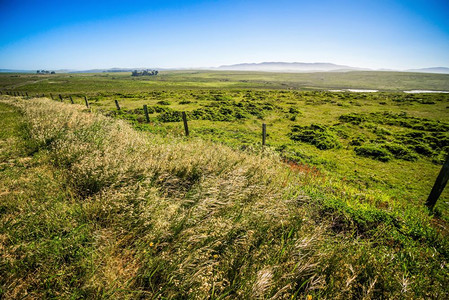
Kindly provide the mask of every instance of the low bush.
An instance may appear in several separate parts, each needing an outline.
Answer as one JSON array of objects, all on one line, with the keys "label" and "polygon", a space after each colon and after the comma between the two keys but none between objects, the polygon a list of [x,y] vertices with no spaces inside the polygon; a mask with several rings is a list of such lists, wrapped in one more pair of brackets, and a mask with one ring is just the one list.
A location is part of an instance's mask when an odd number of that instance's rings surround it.
[{"label": "low bush", "polygon": [[361,146],[366,140],[365,136],[361,135],[359,136],[358,136],[352,139],[351,140],[349,143],[350,145],[355,146]]},{"label": "low bush", "polygon": [[170,102],[165,100],[161,100],[161,101],[156,102],[157,104],[162,105],[170,105],[171,103]]},{"label": "low bush", "polygon": [[367,157],[384,162],[386,162],[392,159],[392,155],[385,149],[375,144],[364,144],[366,145],[359,146],[354,148],[355,153],[360,156]]},{"label": "low bush", "polygon": [[367,120],[367,118],[365,115],[354,113],[349,113],[351,114],[341,115],[339,118],[340,121],[353,124],[358,125]]},{"label": "low bush", "polygon": [[178,122],[182,120],[182,113],[178,111],[169,110],[162,113],[157,116],[157,119],[162,122]]},{"label": "low bush", "polygon": [[182,100],[178,102],[179,104],[183,105],[192,103],[192,101],[186,100]]},{"label": "low bush", "polygon": [[386,149],[393,154],[395,158],[410,161],[416,161],[419,157],[409,149],[406,147],[402,145],[393,143],[389,143],[382,146]]},{"label": "low bush", "polygon": [[299,141],[311,144],[315,146],[319,149],[324,150],[335,148],[340,148],[341,144],[338,139],[336,135],[332,132],[325,126],[321,125],[313,124],[309,126],[302,126],[296,125],[291,129],[290,138],[295,141]]}]

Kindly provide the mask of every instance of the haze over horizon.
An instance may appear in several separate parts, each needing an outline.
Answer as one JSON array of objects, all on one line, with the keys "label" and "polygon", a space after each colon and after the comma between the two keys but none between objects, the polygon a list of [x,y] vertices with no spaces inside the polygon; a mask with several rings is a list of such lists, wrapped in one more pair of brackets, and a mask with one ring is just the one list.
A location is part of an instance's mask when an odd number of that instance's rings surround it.
[{"label": "haze over horizon", "polygon": [[179,68],[201,68],[244,63],[273,62],[327,62],[361,68],[380,69],[384,68],[401,70],[434,67],[449,67],[449,3],[445,1],[332,1],[328,0],[312,3],[305,1],[161,1],[84,1],[6,1],[0,3],[0,69],[90,69],[144,67]]}]

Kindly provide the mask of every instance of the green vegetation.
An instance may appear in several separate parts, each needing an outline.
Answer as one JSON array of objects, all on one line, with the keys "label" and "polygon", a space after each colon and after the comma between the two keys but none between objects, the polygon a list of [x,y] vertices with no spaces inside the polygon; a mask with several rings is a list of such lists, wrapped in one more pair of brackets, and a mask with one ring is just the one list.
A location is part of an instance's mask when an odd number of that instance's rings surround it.
[{"label": "green vegetation", "polygon": [[242,152],[196,139],[184,139],[136,132],[125,123],[87,112],[85,108],[44,100],[3,101],[0,112],[7,117],[2,119],[2,148],[18,150],[2,152],[1,195],[2,210],[0,227],[2,259],[0,283],[4,297],[91,297],[100,298],[147,297],[180,298],[188,291],[190,297],[273,297],[304,298],[307,294],[317,298],[392,298],[400,297],[423,298],[444,298],[449,292],[445,283],[449,279],[445,264],[449,256],[447,239],[433,224],[424,207],[392,199],[384,194],[358,191],[343,181],[325,179],[322,174],[304,166],[282,164],[275,153]]},{"label": "green vegetation", "polygon": [[341,144],[338,140],[337,136],[330,131],[327,127],[321,125],[313,124],[309,126],[304,126],[294,125],[291,132],[290,137],[292,140],[305,142],[311,144],[315,146],[319,149],[323,150],[335,148],[340,148]]},{"label": "green vegetation", "polygon": [[[294,87],[318,88],[323,77],[328,88],[373,88],[383,90],[393,89],[380,82],[403,82],[397,88],[449,89],[448,75],[421,74],[386,72],[367,72],[292,74],[245,72],[160,72],[158,76],[133,78],[126,73],[78,74],[65,74],[45,77],[32,75],[0,75],[0,86],[2,90],[14,90],[27,91],[31,96],[34,90],[39,94],[51,92],[56,100],[61,93],[64,101],[70,103],[68,95],[77,103],[84,104],[83,96],[87,95],[92,108],[98,112],[129,121],[138,129],[168,136],[179,136],[183,134],[181,112],[185,111],[188,117],[191,136],[228,145],[236,149],[250,148],[260,144],[261,124],[267,123],[267,145],[280,153],[285,160],[313,166],[336,177],[350,181],[356,187],[362,189],[376,189],[395,197],[418,203],[425,201],[440,167],[448,152],[449,94],[410,94],[393,92],[361,93],[285,89],[286,85],[277,85],[281,81]],[[301,137],[293,132],[299,128],[309,128],[313,125],[322,129],[313,129],[309,137]],[[448,192],[444,192],[438,208],[446,217]],[[145,103],[148,107],[151,121],[148,125],[142,108]],[[301,78],[308,80],[309,86],[300,86]],[[113,100],[118,100],[122,109],[117,111]],[[323,142],[319,147],[315,146],[320,138]],[[335,80],[334,85],[326,79]],[[325,145],[330,140],[333,146]],[[432,85],[438,81],[439,87]],[[264,84],[260,85],[262,77]]]},{"label": "green vegetation", "polygon": [[[162,71],[156,76],[146,76],[132,77],[130,72],[117,73],[75,74],[38,75],[30,74],[0,74],[0,86],[10,89],[26,90],[38,93],[77,93],[81,92],[88,93],[97,93],[101,91],[120,93],[133,93],[137,94],[151,90],[196,89],[296,89],[312,90],[333,89],[375,89],[394,92],[417,89],[422,90],[449,90],[448,80],[449,75],[443,74],[435,74],[400,72],[377,72],[369,71],[310,73],[284,73],[229,71]],[[398,102],[407,104],[407,96],[397,98]],[[422,98],[421,103],[432,103],[432,99]]]},{"label": "green vegetation", "polygon": [[[156,76],[125,79],[122,74],[66,75],[0,75],[0,89],[53,95],[55,100],[1,96],[0,140],[0,297],[69,298],[181,298],[188,292],[191,298],[303,298],[307,295],[317,298],[448,298],[448,246],[449,190],[445,190],[437,204],[434,214],[430,216],[423,204],[449,150],[449,94],[407,94],[396,92],[362,93],[287,90],[281,83],[307,76],[314,78],[320,74],[275,74],[235,72],[161,72]],[[447,90],[447,77],[428,77],[422,86],[407,87],[431,89],[430,79],[442,78],[440,88]],[[187,112],[191,137],[183,137],[181,111]],[[261,148],[261,123],[267,123],[267,148]],[[327,78],[348,78],[356,74],[329,74]],[[143,104],[148,106],[150,122],[145,121]],[[92,109],[83,107],[85,93]],[[385,80],[378,74],[371,84]],[[116,110],[114,100],[118,100],[122,109]],[[368,84],[356,88],[380,88]],[[69,94],[78,105],[70,105]],[[56,100],[60,93],[65,104]],[[344,84],[329,87],[346,88]]]}]

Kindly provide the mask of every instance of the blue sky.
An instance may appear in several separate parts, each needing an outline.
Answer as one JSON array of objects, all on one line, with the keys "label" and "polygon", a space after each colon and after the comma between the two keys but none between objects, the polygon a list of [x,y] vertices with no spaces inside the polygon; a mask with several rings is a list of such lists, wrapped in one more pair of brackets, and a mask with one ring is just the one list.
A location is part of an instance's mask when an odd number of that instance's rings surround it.
[{"label": "blue sky", "polygon": [[147,1],[94,1],[0,0],[0,68],[29,69],[80,69],[122,67],[205,67],[246,62],[280,61],[293,62],[329,62],[359,67],[404,69],[439,66],[449,67],[449,1],[399,1],[369,0],[275,1],[173,1],[169,0]]}]

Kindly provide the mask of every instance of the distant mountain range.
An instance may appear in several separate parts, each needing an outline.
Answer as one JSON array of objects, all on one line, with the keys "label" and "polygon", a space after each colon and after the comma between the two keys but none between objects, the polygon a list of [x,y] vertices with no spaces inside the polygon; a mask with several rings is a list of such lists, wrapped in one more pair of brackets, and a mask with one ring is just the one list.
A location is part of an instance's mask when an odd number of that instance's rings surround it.
[{"label": "distant mountain range", "polygon": [[334,64],[332,63],[310,63],[294,62],[290,63],[284,62],[265,62],[261,63],[246,63],[231,65],[227,65],[221,66],[215,69],[222,70],[227,70],[250,71],[260,71],[283,72],[324,72],[353,71],[370,70],[368,69],[360,68]]},{"label": "distant mountain range", "polygon": [[265,62],[261,63],[246,63],[230,65],[224,65],[213,69],[220,70],[251,71],[281,72],[337,72],[360,71],[394,71],[411,72],[430,73],[449,74],[449,68],[445,67],[437,67],[417,69],[401,70],[384,69],[374,70],[372,69],[355,67],[330,63],[310,63],[294,62],[290,63],[284,62]]},{"label": "distant mountain range", "polygon": [[429,68],[413,69],[407,70],[409,72],[431,73],[448,74],[449,74],[449,68],[445,67],[433,67]]},{"label": "distant mountain range", "polygon": [[[343,65],[339,65],[331,63],[324,63],[320,62],[316,63],[290,62],[263,62],[261,63],[245,63],[230,65],[225,65],[217,67],[205,68],[151,68],[149,69],[164,70],[218,70],[241,71],[252,71],[275,72],[305,72],[338,72],[361,71],[387,71],[428,73],[445,74],[449,74],[449,67],[436,67],[415,69],[403,70],[382,69],[376,70],[366,68],[362,68]],[[130,72],[133,70],[137,70],[148,69],[146,68],[111,68],[107,69],[74,70],[65,69],[54,71],[57,73],[90,73],[113,72]],[[0,69],[0,73],[35,73],[35,70],[26,70]]]}]

